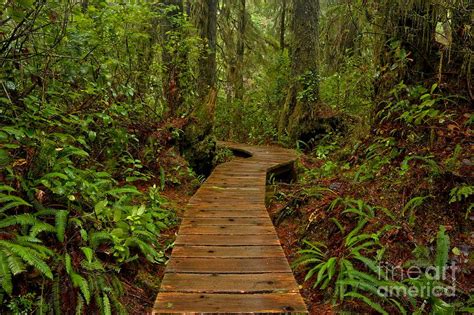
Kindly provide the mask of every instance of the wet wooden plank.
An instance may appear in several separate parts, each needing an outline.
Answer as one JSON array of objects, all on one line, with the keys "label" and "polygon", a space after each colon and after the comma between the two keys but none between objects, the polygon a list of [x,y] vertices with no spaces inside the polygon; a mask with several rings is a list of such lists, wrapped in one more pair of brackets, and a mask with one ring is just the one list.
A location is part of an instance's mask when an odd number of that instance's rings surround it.
[{"label": "wet wooden plank", "polygon": [[182,219],[181,226],[191,225],[189,226],[212,225],[226,225],[247,226],[247,225],[254,226],[273,226],[271,222],[267,217],[259,218],[260,217],[253,218],[255,217],[245,218],[222,218],[216,217],[200,218],[189,216],[191,217],[186,217]]},{"label": "wet wooden plank", "polygon": [[246,294],[221,294],[181,293],[163,292],[158,295],[158,298],[152,312],[153,314],[180,313],[243,313],[283,313],[287,314],[291,313],[296,314],[303,313],[307,313],[304,303],[301,297],[298,293]]},{"label": "wet wooden plank", "polygon": [[269,258],[185,258],[177,257],[170,260],[166,269],[167,272],[192,273],[272,273],[292,272],[285,257]]},{"label": "wet wooden plank", "polygon": [[265,292],[282,293],[297,293],[298,291],[293,275],[290,273],[268,274],[269,273],[261,274],[190,274],[166,273],[161,284],[161,292],[183,292],[206,293],[261,293]]},{"label": "wet wooden plank", "polygon": [[192,234],[215,235],[250,235],[271,234],[275,234],[275,230],[273,226],[246,226],[224,225],[206,225],[192,226],[186,225],[180,227],[179,232],[181,234],[188,235]]},{"label": "wet wooden plank", "polygon": [[224,235],[213,235],[211,238],[207,235],[180,235],[179,233],[174,244],[179,245],[221,245],[226,246],[247,245],[251,246],[258,245],[280,245],[280,242],[276,235],[266,234],[268,235],[238,235],[234,236]]},{"label": "wet wooden plank", "polygon": [[252,258],[275,257],[282,257],[284,254],[280,245],[260,246],[193,246],[185,245],[183,246],[175,246],[172,253],[173,257],[183,257],[206,258],[213,258],[217,257],[222,258]]},{"label": "wet wooden plank", "polygon": [[216,218],[269,218],[268,212],[261,210],[241,210],[237,209],[231,210],[212,210],[202,209],[200,210],[189,210],[184,213],[184,217],[199,218],[205,218],[209,217]]}]

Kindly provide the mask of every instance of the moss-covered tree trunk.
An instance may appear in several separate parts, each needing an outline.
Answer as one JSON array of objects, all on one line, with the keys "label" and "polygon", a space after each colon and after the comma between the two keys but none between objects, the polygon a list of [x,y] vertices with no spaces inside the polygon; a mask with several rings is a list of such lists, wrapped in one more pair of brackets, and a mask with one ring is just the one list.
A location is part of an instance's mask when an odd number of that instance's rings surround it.
[{"label": "moss-covered tree trunk", "polygon": [[173,117],[183,103],[183,98],[181,84],[181,74],[185,71],[186,59],[186,54],[177,48],[182,35],[179,31],[180,27],[179,23],[183,14],[183,0],[164,0],[163,5],[164,11],[160,29],[162,44],[162,48],[163,78],[162,82],[163,88],[163,94],[169,109],[168,116]]},{"label": "moss-covered tree trunk", "polygon": [[214,121],[214,115],[217,97],[216,82],[216,56],[217,34],[217,4],[218,0],[201,0],[193,2],[192,13],[192,17],[202,42],[202,46],[198,65],[199,75],[197,79],[198,95],[198,100],[192,113],[189,122],[184,129],[184,136],[181,144],[181,150],[186,159],[189,161],[194,170],[200,174],[209,174],[212,168],[216,145],[212,132]]},{"label": "moss-covered tree trunk", "polygon": [[280,139],[286,135],[293,141],[303,138],[308,134],[312,134],[317,125],[316,108],[319,97],[318,66],[319,6],[319,0],[292,0],[292,11],[290,23],[290,41],[289,45],[291,61],[291,83],[287,95],[286,100],[280,115],[279,126],[279,133]]},{"label": "moss-covered tree trunk", "polygon": [[407,2],[387,0],[381,3],[383,10],[376,23],[379,29],[376,31],[380,34],[384,34],[380,38],[380,42],[382,49],[379,53],[381,59],[382,73],[384,74],[386,69],[390,73],[395,66],[399,69],[397,77],[392,77],[380,76],[386,82],[380,82],[383,89],[385,85],[390,86],[395,81],[403,81],[411,83],[417,83],[427,78],[431,78],[435,72],[439,58],[436,48],[435,35],[438,11],[432,1],[422,0],[416,0]]}]

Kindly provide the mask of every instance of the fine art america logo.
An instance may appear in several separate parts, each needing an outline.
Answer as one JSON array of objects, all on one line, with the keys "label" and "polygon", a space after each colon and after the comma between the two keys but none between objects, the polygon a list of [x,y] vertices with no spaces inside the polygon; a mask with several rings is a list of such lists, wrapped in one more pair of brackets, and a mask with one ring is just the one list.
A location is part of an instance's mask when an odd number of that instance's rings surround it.
[{"label": "fine art america logo", "polygon": [[387,284],[379,286],[377,292],[380,296],[391,297],[428,297],[432,296],[437,297],[451,297],[455,296],[456,286],[456,266],[454,263],[449,266],[440,267],[434,266],[413,266],[406,268],[399,266],[395,266],[387,263],[379,266],[379,280]]}]

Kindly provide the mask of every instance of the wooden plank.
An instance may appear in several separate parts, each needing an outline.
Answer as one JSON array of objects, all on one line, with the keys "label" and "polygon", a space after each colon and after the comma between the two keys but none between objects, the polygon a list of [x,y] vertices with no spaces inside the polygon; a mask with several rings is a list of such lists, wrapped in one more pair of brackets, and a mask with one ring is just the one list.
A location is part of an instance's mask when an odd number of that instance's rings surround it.
[{"label": "wooden plank", "polygon": [[208,225],[192,226],[186,225],[179,228],[179,234],[188,235],[192,234],[215,235],[252,235],[271,234],[275,234],[275,230],[273,226],[247,226],[223,225]]},{"label": "wooden plank", "polygon": [[277,273],[286,272],[291,273],[291,271],[285,257],[271,258],[179,258],[177,257],[170,260],[166,268],[166,272],[192,273],[273,273]]},{"label": "wooden plank", "polygon": [[194,313],[257,313],[270,313],[299,314],[307,312],[302,299],[298,293],[246,294],[222,294],[180,293],[164,292],[159,294],[153,310],[152,314]]},{"label": "wooden plank", "polygon": [[252,218],[254,217],[248,218],[222,218],[214,217],[202,218],[184,217],[181,223],[181,226],[185,226],[188,225],[192,226],[209,225],[230,225],[245,226],[249,225],[254,226],[274,226],[271,222],[267,217],[261,218]]},{"label": "wooden plank", "polygon": [[227,246],[246,245],[250,246],[259,245],[280,245],[280,242],[276,235],[271,235],[267,234],[261,235],[239,235],[235,236],[223,235],[214,235],[211,237],[208,235],[182,235],[178,234],[177,239],[176,237],[175,245],[220,245]]},{"label": "wooden plank", "polygon": [[282,248],[278,245],[266,246],[198,246],[188,246],[174,246],[172,253],[172,257],[183,257],[206,258],[212,257],[229,258],[251,258],[264,257],[283,257],[284,255]]},{"label": "wooden plank", "polygon": [[261,206],[247,205],[249,206],[241,205],[233,205],[235,206],[229,205],[228,206],[221,204],[197,204],[195,205],[191,205],[186,209],[189,210],[202,210],[207,211],[205,210],[214,211],[235,211],[233,212],[242,211],[252,211],[256,212],[259,211],[263,212],[267,212],[266,208],[262,205]]},{"label": "wooden plank", "polygon": [[192,274],[166,273],[161,284],[161,292],[183,292],[206,293],[261,293],[265,292],[286,293],[298,293],[297,285],[291,273],[266,274]]},{"label": "wooden plank", "polygon": [[269,218],[268,212],[261,210],[210,210],[202,209],[200,210],[189,210],[184,213],[184,217],[199,218],[213,217],[216,218]]}]

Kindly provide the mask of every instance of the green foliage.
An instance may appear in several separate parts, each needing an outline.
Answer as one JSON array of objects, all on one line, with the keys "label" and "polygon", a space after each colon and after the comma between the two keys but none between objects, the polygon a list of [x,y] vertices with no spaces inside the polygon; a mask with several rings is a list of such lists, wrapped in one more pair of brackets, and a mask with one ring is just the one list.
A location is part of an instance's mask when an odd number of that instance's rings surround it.
[{"label": "green foliage", "polygon": [[[119,5],[101,1],[88,1],[86,8],[68,2],[54,1],[9,1],[0,13],[0,54],[2,66],[0,78],[0,227],[2,236],[0,242],[0,295],[5,297],[0,312],[6,311],[4,306],[19,312],[41,308],[40,313],[62,313],[63,299],[74,290],[77,294],[76,312],[90,313],[100,309],[102,314],[124,313],[125,307],[119,302],[122,293],[117,276],[124,265],[138,259],[145,259],[153,263],[164,263],[164,255],[159,240],[160,232],[175,222],[173,214],[165,208],[165,199],[155,187],[144,193],[131,184],[151,180],[152,172],[144,153],[148,135],[146,125],[154,125],[165,111],[158,82],[162,70],[155,56],[154,24],[159,15],[150,3],[126,3]],[[18,278],[32,275],[26,288],[32,290],[31,309],[24,296],[18,296]],[[166,184],[163,178],[161,188]]]},{"label": "green foliage", "polygon": [[[388,314],[381,305],[376,302],[377,299],[383,298],[378,291],[379,287],[391,285],[395,285],[395,282],[384,279],[379,266],[379,262],[384,251],[379,241],[380,237],[385,229],[382,229],[376,233],[369,234],[362,232],[367,223],[367,219],[362,219],[353,230],[346,234],[343,241],[342,248],[337,256],[330,255],[325,244],[304,241],[308,248],[299,251],[300,257],[294,261],[294,266],[310,266],[306,274],[305,281],[314,279],[313,287],[318,287],[322,290],[327,289],[329,285],[334,285],[334,302],[338,301],[342,302],[348,298],[353,298],[358,299],[369,305],[375,310],[384,314]],[[405,314],[404,308],[397,301],[386,298],[386,301],[390,302],[400,309]],[[361,263],[366,266],[367,270],[362,270],[356,266]]]},{"label": "green foliage", "polygon": [[26,271],[25,265],[30,265],[49,279],[53,278],[52,272],[46,261],[49,258],[53,255],[53,252],[48,248],[41,244],[40,240],[36,238],[28,236],[21,236],[17,235],[14,239],[6,240],[0,240],[0,277],[1,287],[6,293],[10,295],[12,294],[13,286],[12,277]]},{"label": "green foliage", "polygon": [[420,206],[424,203],[426,199],[434,197],[432,196],[418,196],[411,199],[406,203],[402,209],[401,215],[404,216],[406,212],[409,212],[409,224],[412,225],[415,223],[415,209]]},{"label": "green foliage", "polygon": [[[452,188],[449,194],[450,196],[449,203],[453,203],[458,202],[467,201],[470,196],[474,194],[474,186],[465,184]],[[465,217],[467,218],[472,210],[474,206],[474,203],[471,202],[468,206],[467,208]]]},{"label": "green foliage", "polygon": [[375,179],[376,177],[380,175],[384,168],[388,166],[392,161],[400,155],[400,150],[395,147],[395,139],[392,137],[385,138],[381,137],[377,137],[363,152],[365,156],[362,163],[357,168],[354,178],[355,182],[362,182]]},{"label": "green foliage", "polygon": [[433,84],[430,90],[429,90],[422,86],[408,86],[402,82],[401,82],[390,91],[393,101],[390,103],[381,111],[378,114],[382,121],[390,119],[399,120],[409,127],[413,128],[420,125],[430,124],[435,122],[442,123],[449,119],[448,115],[437,108],[438,104],[445,99],[436,94],[437,84]]},{"label": "green foliage", "polygon": [[446,279],[446,274],[450,274],[448,263],[448,258],[450,246],[450,240],[447,234],[444,226],[440,226],[436,238],[436,249],[434,258],[430,257],[428,248],[421,247],[417,248],[414,252],[416,259],[408,262],[406,268],[415,267],[430,267],[434,268],[433,273],[423,272],[420,276],[407,278],[403,282],[418,289],[420,295],[416,297],[421,299],[421,303],[417,302],[413,299],[412,303],[415,309],[415,314],[421,314],[426,305],[430,305],[432,314],[453,314],[457,312],[462,312],[468,309],[471,302],[464,303],[462,302],[450,303],[442,299],[442,296],[430,290],[425,289],[437,287],[447,290],[449,286],[443,281],[451,281],[451,286],[455,286],[455,279],[450,278]]}]

